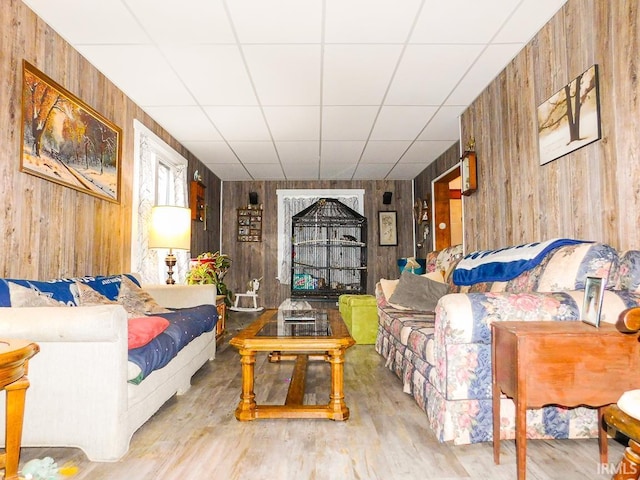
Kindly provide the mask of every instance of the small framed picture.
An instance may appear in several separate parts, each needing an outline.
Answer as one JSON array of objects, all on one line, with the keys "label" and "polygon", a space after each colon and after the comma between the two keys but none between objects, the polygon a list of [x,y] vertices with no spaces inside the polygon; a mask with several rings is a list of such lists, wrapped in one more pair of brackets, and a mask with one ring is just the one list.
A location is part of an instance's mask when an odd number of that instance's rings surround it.
[{"label": "small framed picture", "polygon": [[581,316],[582,321],[599,328],[603,297],[604,295],[605,279],[598,277],[586,277],[583,305]]},{"label": "small framed picture", "polygon": [[397,211],[378,211],[379,241],[379,246],[398,246],[397,229]]}]

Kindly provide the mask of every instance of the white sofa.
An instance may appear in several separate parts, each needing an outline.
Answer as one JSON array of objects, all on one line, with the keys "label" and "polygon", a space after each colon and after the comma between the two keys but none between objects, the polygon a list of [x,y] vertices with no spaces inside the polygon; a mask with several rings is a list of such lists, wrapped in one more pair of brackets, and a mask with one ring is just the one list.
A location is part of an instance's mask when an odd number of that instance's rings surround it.
[{"label": "white sofa", "polygon": [[[216,347],[215,328],[197,337],[186,346],[164,367],[153,372],[138,385],[127,382],[127,314],[121,305],[101,305],[97,306],[63,308],[41,307],[0,309],[0,338],[23,338],[39,343],[40,352],[30,360],[28,376],[32,385],[27,391],[22,446],[79,447],[91,461],[117,461],[127,452],[132,435],[143,424],[174,394],[184,394],[189,388],[192,375],[209,360],[215,357]],[[161,306],[172,308],[183,308],[205,304],[216,305],[216,288],[212,285],[143,285],[144,289],[152,295]],[[4,442],[4,415],[0,415],[0,439]],[[0,394],[0,412],[4,411],[5,397]]]}]

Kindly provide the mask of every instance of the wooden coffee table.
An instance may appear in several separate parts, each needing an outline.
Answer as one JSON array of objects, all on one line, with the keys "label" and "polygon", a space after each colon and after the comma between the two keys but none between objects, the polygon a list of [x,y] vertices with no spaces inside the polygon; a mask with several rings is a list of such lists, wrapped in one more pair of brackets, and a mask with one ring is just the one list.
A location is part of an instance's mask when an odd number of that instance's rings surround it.
[{"label": "wooden coffee table", "polygon": [[[254,322],[231,340],[230,344],[237,348],[241,356],[242,378],[242,394],[234,416],[240,421],[247,421],[259,418],[324,418],[341,421],[349,419],[349,412],[344,399],[343,381],[344,377],[344,359],[346,349],[355,344],[337,310],[328,310],[315,322],[286,323],[277,310],[267,310]],[[259,405],[255,403],[254,382],[254,369],[256,352],[271,352],[270,361],[295,359],[294,369],[286,400],[284,405]],[[331,390],[328,405],[304,405],[303,401],[307,364],[310,358],[324,360],[331,364]]]}]

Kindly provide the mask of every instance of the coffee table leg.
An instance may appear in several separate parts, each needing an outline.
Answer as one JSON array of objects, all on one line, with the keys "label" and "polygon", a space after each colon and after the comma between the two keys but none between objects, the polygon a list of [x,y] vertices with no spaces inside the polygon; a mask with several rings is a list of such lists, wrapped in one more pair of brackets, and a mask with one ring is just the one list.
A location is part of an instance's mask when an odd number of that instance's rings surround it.
[{"label": "coffee table leg", "polygon": [[340,349],[328,351],[328,360],[331,365],[331,390],[329,403],[328,407],[330,411],[330,419],[342,421],[349,419],[349,410],[344,400],[344,391],[343,387],[344,371],[344,350]]},{"label": "coffee table leg", "polygon": [[26,391],[30,384],[27,377],[23,376],[21,379],[5,387],[6,393],[6,437],[5,460],[5,480],[18,480],[18,471],[21,443]]},{"label": "coffee table leg", "polygon": [[256,352],[251,350],[247,350],[241,349],[239,352],[241,356],[242,382],[242,389],[241,398],[235,413],[237,420],[242,421],[249,421],[256,418],[256,406],[254,388],[254,371]]}]

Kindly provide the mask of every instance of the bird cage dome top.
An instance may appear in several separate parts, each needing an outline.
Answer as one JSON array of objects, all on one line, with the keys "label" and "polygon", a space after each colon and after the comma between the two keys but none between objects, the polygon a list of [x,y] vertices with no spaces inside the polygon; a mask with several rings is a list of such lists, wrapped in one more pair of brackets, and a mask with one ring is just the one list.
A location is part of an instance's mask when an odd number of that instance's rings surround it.
[{"label": "bird cage dome top", "polygon": [[351,208],[336,199],[330,198],[322,198],[313,204],[292,217],[293,223],[299,225],[362,225],[366,224],[366,218]]}]

